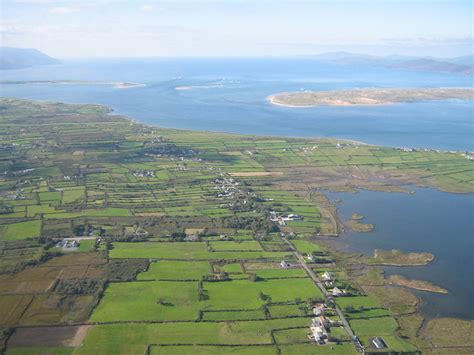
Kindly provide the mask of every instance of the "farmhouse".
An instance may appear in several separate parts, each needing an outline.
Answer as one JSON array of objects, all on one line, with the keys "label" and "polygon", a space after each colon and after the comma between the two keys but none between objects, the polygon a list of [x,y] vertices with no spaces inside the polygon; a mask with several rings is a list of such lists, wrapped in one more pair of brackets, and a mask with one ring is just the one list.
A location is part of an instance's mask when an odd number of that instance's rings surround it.
[{"label": "farmhouse", "polygon": [[376,337],[371,339],[371,344],[377,349],[384,349],[389,347],[387,345],[383,338],[379,337]]},{"label": "farmhouse", "polygon": [[345,294],[345,291],[338,288],[339,287],[334,287],[332,291],[331,291],[333,296],[335,297],[339,297]]},{"label": "farmhouse", "polygon": [[319,316],[323,315],[326,308],[326,305],[321,303],[317,303],[319,304],[314,305],[313,310],[313,312],[315,316]]},{"label": "farmhouse", "polygon": [[313,318],[311,327],[310,328],[311,332],[311,336],[316,342],[317,343],[321,345],[326,343],[327,341],[328,336],[329,320],[325,317],[322,315],[315,318]]},{"label": "farmhouse", "polygon": [[334,279],[331,273],[327,271],[325,271],[321,276],[322,280],[325,281],[333,281]]}]

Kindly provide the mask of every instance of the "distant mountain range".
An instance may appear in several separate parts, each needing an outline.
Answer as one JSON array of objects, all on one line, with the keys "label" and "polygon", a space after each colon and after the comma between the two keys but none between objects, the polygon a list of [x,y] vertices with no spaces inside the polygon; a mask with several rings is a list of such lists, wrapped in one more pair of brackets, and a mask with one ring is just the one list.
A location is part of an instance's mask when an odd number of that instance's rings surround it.
[{"label": "distant mountain range", "polygon": [[[398,69],[421,71],[453,73],[469,75],[474,75],[474,56],[472,55],[450,58],[415,57],[395,55],[387,56],[377,56],[362,54],[358,54],[347,52],[330,52],[310,57],[317,60],[342,65],[358,65],[365,66],[369,65]],[[0,70],[17,69],[41,65],[58,64],[60,62],[36,49],[30,49],[6,47],[0,47]]]},{"label": "distant mountain range", "polygon": [[451,58],[414,57],[393,55],[391,56],[376,56],[343,52],[332,52],[314,56],[313,58],[323,61],[344,65],[372,65],[400,69],[436,72],[457,73],[470,75],[474,74],[474,55]]},{"label": "distant mountain range", "polygon": [[0,47],[0,70],[18,69],[41,65],[56,64],[60,62],[36,49],[29,49],[6,47]]}]

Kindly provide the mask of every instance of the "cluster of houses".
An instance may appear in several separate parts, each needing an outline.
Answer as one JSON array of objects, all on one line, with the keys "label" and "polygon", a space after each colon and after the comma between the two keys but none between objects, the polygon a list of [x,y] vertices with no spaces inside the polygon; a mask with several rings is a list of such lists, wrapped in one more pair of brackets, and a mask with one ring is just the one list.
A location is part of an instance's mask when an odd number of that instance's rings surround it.
[{"label": "cluster of houses", "polygon": [[[315,145],[311,147],[304,147],[300,149],[305,153],[305,154],[309,152],[313,151],[320,148],[319,147],[318,145],[317,145]],[[283,150],[286,151],[286,150],[287,149]]]},{"label": "cluster of houses", "polygon": [[474,155],[472,154],[462,153],[461,155],[464,157],[469,160],[474,160]]},{"label": "cluster of houses", "polygon": [[327,304],[320,303],[313,305],[313,312],[315,316],[312,320],[310,328],[310,338],[320,345],[325,345],[328,341],[328,333],[331,327],[335,325],[339,325],[325,316],[325,313],[328,309],[326,305]]},{"label": "cluster of houses", "polygon": [[139,169],[135,170],[132,170],[131,172],[134,177],[144,178],[145,177],[150,177],[154,178],[155,176],[155,171],[153,170],[144,170]]},{"label": "cluster of houses", "polygon": [[[426,152],[447,153],[456,154],[459,152],[452,150],[444,150],[428,148],[415,148],[397,147],[396,150],[401,150],[405,152],[414,152],[419,151]],[[472,152],[468,152],[460,154],[464,157],[470,160],[474,160],[474,156]]]},{"label": "cluster of houses", "polygon": [[80,242],[76,240],[60,240],[56,245],[57,248],[70,249],[74,249],[80,246]]},{"label": "cluster of houses", "polygon": [[278,214],[274,211],[270,211],[270,217],[271,221],[272,221],[279,224],[279,225],[283,226],[287,224],[287,222],[294,221],[300,221],[304,219],[304,217],[298,214],[287,214],[289,215],[284,214],[280,215]]},{"label": "cluster of houses", "polygon": [[232,178],[228,178],[223,176],[214,180],[214,182],[216,185],[215,189],[218,190],[217,197],[220,199],[225,199],[235,201],[228,204],[227,206],[232,207],[239,203],[245,205],[250,204],[251,201],[256,198],[256,194],[252,192],[248,192],[243,190],[239,187],[240,183],[236,181]]},{"label": "cluster of houses", "polygon": [[332,295],[332,296],[337,297],[343,296],[347,294],[347,292],[346,291],[335,286],[334,285],[336,279],[330,272],[326,271],[321,275],[321,279],[323,282],[325,287],[328,288]]},{"label": "cluster of houses", "polygon": [[[144,237],[148,236],[148,232],[142,228],[137,225],[132,225],[134,226],[126,227],[125,228],[124,232],[125,236],[131,236]],[[98,236],[96,231],[95,230],[91,232],[90,236]],[[100,234],[100,229],[99,232]]]},{"label": "cluster of houses", "polygon": [[20,190],[13,190],[11,191],[5,191],[4,193],[0,194],[4,196],[6,200],[21,200],[26,198],[22,195],[22,191]]},{"label": "cluster of houses", "polygon": [[220,190],[216,197],[220,198],[233,197],[235,194],[240,193],[240,189],[238,187],[241,183],[237,182],[232,178],[221,177],[214,180],[214,182],[216,185],[215,189]]},{"label": "cluster of houses", "polygon": [[14,176],[26,174],[35,170],[35,168],[28,168],[30,169],[26,169],[15,171],[5,171],[4,170],[3,175],[10,176]]}]

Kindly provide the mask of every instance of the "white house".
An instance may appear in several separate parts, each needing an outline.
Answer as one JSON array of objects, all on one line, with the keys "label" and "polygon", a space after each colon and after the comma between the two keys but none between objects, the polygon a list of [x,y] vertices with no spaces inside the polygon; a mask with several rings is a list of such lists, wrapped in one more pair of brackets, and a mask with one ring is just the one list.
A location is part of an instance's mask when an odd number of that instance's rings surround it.
[{"label": "white house", "polygon": [[344,294],[344,291],[338,288],[339,287],[334,287],[332,291],[331,291],[333,296],[338,297]]},{"label": "white house", "polygon": [[333,278],[332,274],[327,271],[325,271],[321,276],[322,280],[325,281],[332,281],[333,279]]}]

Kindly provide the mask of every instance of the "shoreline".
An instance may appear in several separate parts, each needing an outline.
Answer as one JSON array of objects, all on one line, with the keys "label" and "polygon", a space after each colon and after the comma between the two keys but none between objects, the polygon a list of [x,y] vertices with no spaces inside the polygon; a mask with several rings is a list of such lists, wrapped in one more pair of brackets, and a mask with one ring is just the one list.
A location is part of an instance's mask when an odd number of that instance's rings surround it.
[{"label": "shoreline", "polygon": [[297,105],[285,103],[277,101],[276,96],[284,94],[291,94],[289,93],[280,93],[278,94],[274,94],[267,97],[266,100],[271,104],[277,106],[289,108],[303,108],[326,107],[350,107],[354,106],[358,107],[367,106],[386,106],[398,104],[397,102],[390,102],[372,103],[368,104],[360,103],[355,104],[349,103],[332,104],[328,103],[324,104],[319,104]]},{"label": "shoreline", "polygon": [[116,89],[126,89],[130,88],[143,87],[147,86],[146,84],[133,82],[99,81],[75,80],[35,80],[13,81],[7,80],[9,81],[0,81],[0,85],[109,85]]},{"label": "shoreline", "polygon": [[[173,141],[176,145],[185,144],[187,138],[193,143],[198,137],[199,133],[195,131],[189,131],[189,137],[180,137],[180,133],[176,131],[169,130],[163,130],[156,132],[153,131],[153,126],[139,123],[136,122],[128,124],[127,120],[134,121],[130,117],[117,115],[111,117],[111,121],[113,121],[114,125],[109,127],[126,127],[122,129],[125,132],[129,132],[125,137],[129,136],[131,131],[132,137],[135,137],[136,134],[137,136],[137,132],[142,132],[142,127],[148,127],[146,131],[143,131],[143,136],[146,137],[146,140],[151,139],[155,139],[159,142],[164,142],[164,144],[173,143]],[[241,135],[231,135],[227,136],[223,134],[221,139],[224,144],[230,141],[236,140],[237,142],[234,144],[240,144],[251,138]],[[389,290],[393,291],[392,299],[394,299],[394,295],[401,290],[401,287],[396,287],[398,288],[392,287],[385,289],[386,288],[381,288],[369,290],[364,290],[365,293],[376,297],[379,295],[379,291],[385,291]],[[108,111],[106,105],[104,109],[96,106],[97,115],[96,115],[98,122],[102,121],[104,122],[108,122],[107,112],[113,111],[109,107]],[[341,264],[345,270],[346,268],[348,273],[351,272],[350,267],[345,267],[349,265],[347,265],[343,262],[340,263],[337,259],[333,259],[337,261],[337,268]],[[146,151],[142,150],[137,150],[136,157],[143,157],[143,154],[148,155]],[[411,310],[417,314],[420,314],[420,318],[422,313],[418,313],[418,305],[415,309],[411,302],[409,305]],[[303,147],[309,144],[308,141],[300,140],[302,141],[293,141],[295,142]],[[353,281],[357,282],[357,275],[352,274],[348,277],[351,282]],[[335,144],[333,141],[331,144],[329,144],[331,151],[336,151]],[[322,204],[319,200],[315,200],[311,205],[318,206]],[[157,203],[159,207],[163,206],[159,199],[155,198],[155,203]],[[209,136],[208,141],[214,140],[218,136]],[[274,167],[277,166],[271,159],[269,165]],[[233,169],[228,170],[224,168],[224,173],[229,174]],[[78,109],[82,109],[88,105],[80,106],[79,105],[75,107]],[[316,231],[314,227],[310,229],[313,236]],[[124,153],[120,154],[120,150],[118,150],[118,156],[122,157],[122,154],[126,155],[128,153]],[[174,151],[170,154],[172,157],[176,157],[177,155]],[[293,176],[291,181],[295,182],[299,181]],[[350,260],[351,256],[344,256],[345,260]],[[129,190],[127,184],[127,191],[129,191],[133,194],[135,190]],[[275,187],[277,191],[284,190],[284,188],[279,188]],[[177,134],[179,137],[171,138],[173,134]],[[241,148],[241,153],[247,148]],[[129,198],[134,198],[138,195],[133,195]],[[206,158],[203,157],[205,162],[201,164],[206,164]],[[418,215],[416,220],[420,220]],[[381,304],[386,305],[381,300]],[[419,298],[423,300],[425,298],[421,297]],[[82,135],[79,134],[80,140]],[[224,151],[232,151],[226,149]],[[360,215],[360,219],[364,217]],[[213,143],[210,143],[211,148]],[[131,188],[135,187],[132,184]],[[190,147],[194,148],[191,144]],[[63,121],[57,121],[61,123]],[[158,133],[160,136],[156,136]],[[192,220],[191,223],[195,223]],[[361,257],[360,260],[364,260]],[[397,320],[398,322],[398,318],[394,318]],[[144,142],[145,139],[141,140]],[[337,212],[335,215],[338,216]],[[132,126],[128,128],[127,126]],[[101,131],[99,130],[93,132]],[[174,160],[176,158],[171,158]],[[283,200],[284,204],[286,202]],[[259,200],[255,202],[260,202]],[[145,145],[145,143],[141,144]],[[375,148],[371,148],[372,150]],[[407,293],[409,292],[405,290]],[[173,197],[170,198],[174,199]],[[140,209],[137,210],[140,211]]]}]

